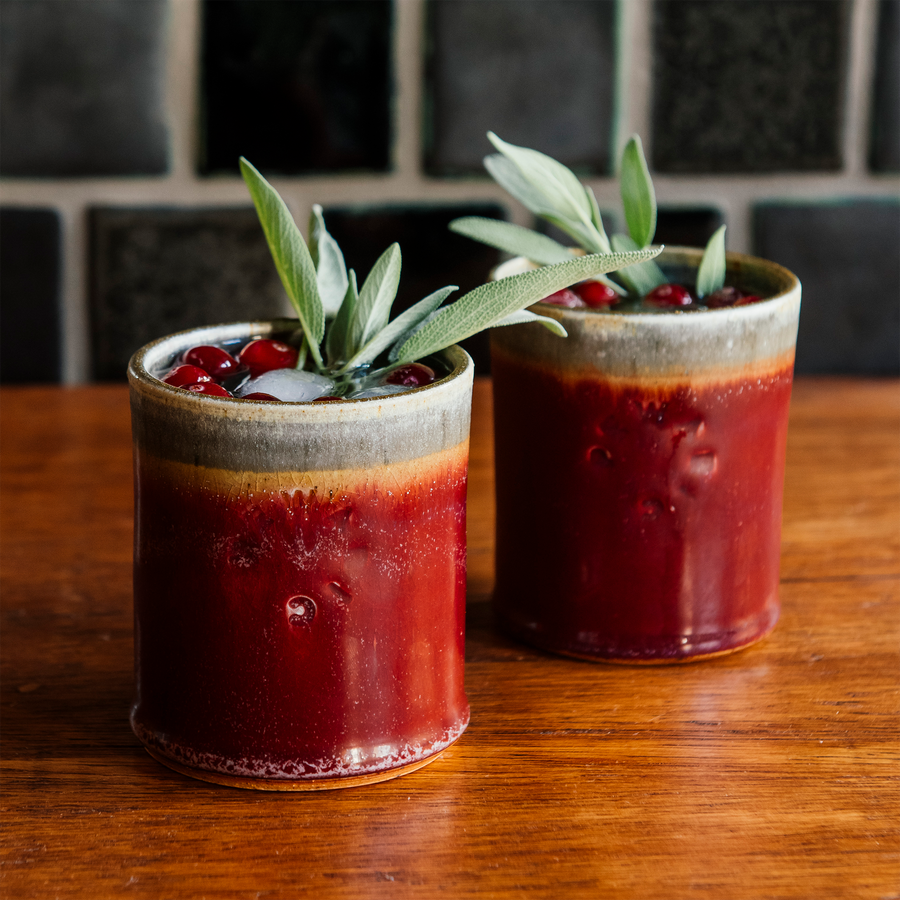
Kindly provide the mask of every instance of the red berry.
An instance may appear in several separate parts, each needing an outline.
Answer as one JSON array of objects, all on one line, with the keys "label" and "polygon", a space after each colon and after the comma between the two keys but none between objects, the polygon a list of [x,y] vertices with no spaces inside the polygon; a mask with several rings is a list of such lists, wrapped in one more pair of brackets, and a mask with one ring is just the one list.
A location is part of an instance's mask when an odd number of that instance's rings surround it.
[{"label": "red berry", "polygon": [[567,289],[563,289],[552,294],[544,298],[541,302],[571,308],[582,308],[587,305],[584,300],[571,290]]},{"label": "red berry", "polygon": [[255,377],[268,371],[284,368],[295,368],[298,360],[298,350],[284,343],[268,339],[258,339],[252,341],[243,347],[238,356],[239,361],[250,370],[251,377]]},{"label": "red berry", "polygon": [[691,304],[693,299],[689,291],[681,285],[673,284],[665,284],[657,287],[644,296],[644,301],[651,305],[661,307],[673,307],[686,306]]},{"label": "red berry", "polygon": [[761,301],[762,298],[756,295],[745,295],[738,300],[735,304],[737,306],[741,306],[753,304]]},{"label": "red berry", "polygon": [[607,285],[597,281],[586,281],[574,286],[573,290],[589,307],[607,307],[618,302],[620,298],[616,291]]},{"label": "red berry", "polygon": [[219,380],[236,373],[240,367],[236,359],[221,348],[209,345],[202,345],[190,349],[184,354],[183,361],[186,364],[197,366],[207,372],[212,379]]},{"label": "red berry", "polygon": [[253,392],[242,396],[242,399],[260,401],[274,401],[279,402],[277,397],[264,392]]},{"label": "red berry", "polygon": [[167,376],[163,379],[164,383],[178,387],[182,387],[191,384],[203,383],[212,381],[210,375],[203,369],[193,365],[181,365],[171,370]]},{"label": "red berry", "polygon": [[342,400],[343,398],[337,396],[331,395],[327,395],[316,398],[313,402],[333,402]]},{"label": "red berry", "polygon": [[222,397],[234,397],[231,393],[222,386],[211,381],[206,382],[197,383],[184,386],[184,389],[194,393]]},{"label": "red berry", "polygon": [[713,292],[705,297],[702,302],[710,308],[718,308],[747,305],[752,303],[759,302],[760,298],[755,295],[748,295],[739,289],[731,286],[725,286]]},{"label": "red berry", "polygon": [[431,368],[420,363],[413,363],[399,366],[395,369],[385,378],[384,383],[389,384],[414,387],[427,385],[435,381],[435,373]]}]

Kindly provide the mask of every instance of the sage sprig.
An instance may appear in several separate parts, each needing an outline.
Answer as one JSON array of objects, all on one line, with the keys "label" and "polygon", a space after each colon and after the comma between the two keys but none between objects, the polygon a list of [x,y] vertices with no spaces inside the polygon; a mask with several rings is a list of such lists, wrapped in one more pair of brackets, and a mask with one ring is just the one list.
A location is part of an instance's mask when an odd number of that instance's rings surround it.
[{"label": "sage sprig", "polygon": [[[488,138],[499,152],[485,157],[484,166],[495,181],[532,213],[559,228],[575,240],[578,246],[589,253],[631,253],[650,247],[655,236],[657,217],[656,196],[640,138],[633,134],[623,150],[620,167],[619,186],[628,233],[607,236],[596,200],[590,188],[582,185],[572,171],[552,158],[535,150],[508,144],[489,131]],[[548,237],[532,230],[494,220],[466,217],[450,222],[451,230],[512,254],[525,257],[540,266],[559,262],[567,248]],[[657,264],[649,259],[615,271],[612,278],[599,277],[621,294],[631,293],[642,297],[668,280]],[[704,288],[715,283],[720,288],[724,282],[724,231],[720,229],[707,246],[700,269],[704,274]],[[716,288],[701,290],[698,282],[698,291],[702,297]]]},{"label": "sage sprig", "polygon": [[[660,251],[656,248],[631,249],[621,253],[594,253],[577,257],[552,239],[529,233],[525,240],[548,263],[541,268],[482,285],[446,306],[441,306],[457,286],[443,286],[391,320],[390,313],[398,290],[402,263],[400,247],[394,243],[384,252],[358,289],[356,272],[347,268],[340,247],[327,230],[320,206],[314,206],[310,220],[309,242],[304,240],[282,198],[249,162],[241,158],[241,170],[250,191],[277,270],[297,314],[304,337],[298,368],[303,366],[308,353],[316,370],[342,376],[374,363],[385,354],[390,364],[411,362],[437,352],[487,328],[527,322],[540,324],[563,337],[566,330],[554,319],[534,314],[524,308],[569,285],[638,263],[644,264]],[[592,228],[595,205],[584,190],[580,198],[570,198],[582,226]],[[506,243],[515,227],[496,222],[495,239]],[[560,184],[568,191],[573,191],[578,179],[568,179],[555,170]],[[511,155],[530,164],[529,152]]]},{"label": "sage sprig", "polygon": [[726,270],[725,235],[726,226],[722,224],[712,236],[707,244],[698,270],[697,281],[697,293],[702,298],[724,287]]}]

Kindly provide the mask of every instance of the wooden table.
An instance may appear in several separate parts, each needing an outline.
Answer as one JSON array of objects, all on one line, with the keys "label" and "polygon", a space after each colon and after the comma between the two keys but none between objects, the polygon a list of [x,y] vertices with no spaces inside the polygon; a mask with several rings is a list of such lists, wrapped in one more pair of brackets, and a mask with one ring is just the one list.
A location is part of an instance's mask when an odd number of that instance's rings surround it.
[{"label": "wooden table", "polygon": [[654,668],[607,666],[556,658],[517,645],[494,633],[488,608],[492,581],[492,465],[489,382],[476,386],[471,467],[467,685],[473,713],[469,731],[438,762],[408,777],[368,787],[310,794],[264,794],[217,787],[179,776],[150,759],[132,735],[127,722],[132,686],[131,555],[131,460],[126,388],[8,388],[2,393],[3,815],[2,895],[7,898],[128,897],[504,897],[679,898],[896,898],[900,892],[898,849],[898,588],[900,580],[900,393],[897,381],[801,380],[795,387],[789,445],[783,545],[782,620],[771,638],[745,652],[699,664]]}]

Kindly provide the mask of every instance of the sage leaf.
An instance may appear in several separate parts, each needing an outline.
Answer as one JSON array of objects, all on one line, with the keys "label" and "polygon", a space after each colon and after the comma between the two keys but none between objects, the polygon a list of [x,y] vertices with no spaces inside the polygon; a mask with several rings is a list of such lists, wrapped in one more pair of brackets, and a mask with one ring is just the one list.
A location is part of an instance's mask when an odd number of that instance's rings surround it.
[{"label": "sage leaf", "polygon": [[245,158],[240,157],[240,168],[254,204],[278,273],[286,292],[296,311],[316,366],[321,369],[323,365],[319,345],[324,334],[325,316],[318,289],[316,270],[306,244],[284,201],[265,179]]},{"label": "sage leaf", "polygon": [[346,347],[348,355],[352,357],[379,331],[386,325],[389,319],[390,311],[398,289],[401,270],[401,252],[398,243],[393,243],[378,259],[360,289],[358,301],[349,325]]},{"label": "sage leaf", "polygon": [[562,324],[557,320],[551,317],[536,314],[526,309],[523,309],[510,314],[502,319],[494,323],[491,327],[498,327],[517,324],[521,324],[534,323],[543,325],[553,333],[561,337],[566,337],[567,333]]},{"label": "sage leaf", "polygon": [[698,271],[697,280],[697,292],[700,298],[716,291],[724,286],[726,270],[725,235],[726,226],[722,225],[717,229],[708,242],[704,251]]},{"label": "sage leaf", "polygon": [[350,269],[348,275],[348,286],[342,303],[336,316],[329,327],[326,343],[326,352],[331,368],[347,359],[347,340],[350,323],[354,315],[359,296],[355,271]]},{"label": "sage leaf", "polygon": [[336,373],[341,374],[355,367],[373,362],[382,352],[392,345],[404,341],[429,316],[430,316],[453,291],[458,290],[458,286],[452,285],[441,288],[419,301],[389,322],[359,351]]},{"label": "sage leaf", "polygon": [[549,237],[514,224],[494,219],[471,216],[453,220],[449,225],[450,230],[517,256],[522,256],[538,264],[547,265],[572,259],[572,254],[561,244]]},{"label": "sage leaf", "polygon": [[482,285],[436,313],[432,319],[402,344],[397,354],[399,362],[409,362],[438,351],[495,324],[509,315],[530,305],[559,290],[584,279],[609,272],[656,256],[662,248],[648,248],[636,252],[586,256],[532,270]]},{"label": "sage leaf", "polygon": [[337,312],[346,293],[348,282],[348,277],[343,253],[335,240],[326,229],[322,207],[315,203],[312,208],[308,230],[309,251],[317,272],[317,285],[325,313],[333,315]]},{"label": "sage leaf", "polygon": [[601,213],[595,195],[590,187],[585,188],[591,208],[591,214],[592,222],[597,232],[601,238],[602,248],[602,252],[611,252],[611,247],[603,225]]},{"label": "sage leaf", "polygon": [[639,136],[633,135],[627,143],[622,155],[620,178],[620,188],[626,222],[631,237],[639,247],[648,246],[652,241],[656,231],[657,207],[654,189],[645,158]]},{"label": "sage leaf", "polygon": [[[658,286],[667,283],[668,279],[656,263],[651,260],[650,261],[637,264],[616,272],[616,276],[628,286],[631,291],[641,298]],[[635,241],[627,235],[613,234],[611,240],[614,251],[621,252],[636,251],[638,247]]]},{"label": "sage leaf", "polygon": [[507,143],[491,132],[486,135],[496,149],[514,164],[527,184],[542,196],[544,206],[547,210],[555,212],[572,221],[591,222],[591,212],[590,203],[579,180],[567,167],[541,152]]}]

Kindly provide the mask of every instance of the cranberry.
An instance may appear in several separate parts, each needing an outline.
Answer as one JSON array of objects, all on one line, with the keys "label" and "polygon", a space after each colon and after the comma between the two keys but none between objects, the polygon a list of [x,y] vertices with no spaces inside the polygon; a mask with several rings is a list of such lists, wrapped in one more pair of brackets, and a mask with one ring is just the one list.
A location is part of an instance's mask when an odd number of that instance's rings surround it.
[{"label": "cranberry", "polygon": [[731,286],[726,286],[706,296],[703,300],[704,304],[713,309],[726,307],[747,305],[752,303],[759,302],[760,298],[755,295],[748,295],[739,289]]},{"label": "cranberry", "polygon": [[191,384],[203,383],[212,381],[210,375],[203,369],[193,365],[181,365],[171,370],[167,376],[163,379],[164,383],[178,387],[182,387]]},{"label": "cranberry", "polygon": [[239,363],[230,354],[218,347],[207,345],[201,345],[190,349],[184,355],[183,360],[185,364],[197,366],[207,372],[212,379],[219,380],[236,373],[240,368]]},{"label": "cranberry", "polygon": [[644,301],[652,306],[663,307],[677,307],[690,305],[693,299],[690,293],[685,287],[675,284],[664,284],[655,288],[644,296]]},{"label": "cranberry", "polygon": [[284,343],[268,339],[258,339],[250,342],[243,347],[238,356],[238,360],[250,370],[251,377],[255,378],[261,374],[275,369],[288,368],[295,368],[298,360],[298,350]]},{"label": "cranberry", "polygon": [[590,307],[607,307],[618,302],[620,298],[616,291],[607,285],[597,281],[586,281],[575,286],[572,290]]},{"label": "cranberry", "polygon": [[195,393],[221,397],[234,397],[231,393],[222,386],[211,381],[198,383],[183,386],[185,390]]},{"label": "cranberry", "polygon": [[428,385],[435,381],[435,373],[431,368],[420,363],[412,363],[397,367],[385,378],[384,383],[396,385],[414,387]]},{"label": "cranberry", "polygon": [[264,392],[253,392],[242,396],[242,399],[260,401],[274,401],[279,402],[277,397]]},{"label": "cranberry", "polygon": [[552,294],[545,298],[540,302],[571,308],[582,308],[587,305],[582,298],[571,290],[567,289],[563,289]]},{"label": "cranberry", "polygon": [[312,402],[333,402],[342,400],[343,398],[337,396],[331,395],[326,395],[317,398]]}]

